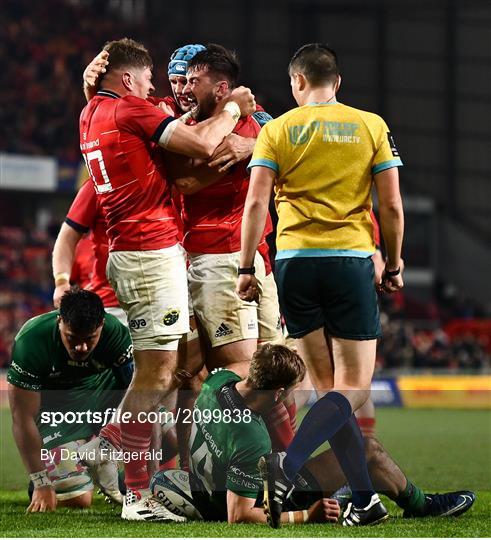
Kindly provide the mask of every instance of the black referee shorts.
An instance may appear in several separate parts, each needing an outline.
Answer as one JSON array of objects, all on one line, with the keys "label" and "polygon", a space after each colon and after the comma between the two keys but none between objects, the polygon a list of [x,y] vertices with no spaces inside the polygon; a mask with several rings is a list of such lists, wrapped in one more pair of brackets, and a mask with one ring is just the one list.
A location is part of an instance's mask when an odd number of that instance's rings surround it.
[{"label": "black referee shorts", "polygon": [[277,260],[275,264],[275,274],[281,310],[291,337],[300,338],[319,328],[325,328],[331,336],[355,340],[368,340],[375,339],[381,335],[381,330],[377,297],[374,285],[374,268],[371,258],[345,257],[298,257]]}]

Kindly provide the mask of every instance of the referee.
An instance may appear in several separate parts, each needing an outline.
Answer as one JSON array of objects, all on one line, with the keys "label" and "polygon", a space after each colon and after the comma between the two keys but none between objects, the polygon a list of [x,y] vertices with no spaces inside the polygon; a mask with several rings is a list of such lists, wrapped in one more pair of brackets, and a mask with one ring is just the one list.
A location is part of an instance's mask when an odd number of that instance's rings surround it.
[{"label": "referee", "polygon": [[317,391],[324,394],[310,410],[286,453],[270,455],[260,461],[260,467],[268,488],[265,497],[270,524],[278,528],[281,508],[290,491],[291,481],[308,457],[324,442],[328,440],[350,484],[354,496],[342,523],[347,526],[375,524],[388,518],[388,514],[373,489],[363,453],[364,443],[353,414],[369,397],[376,354],[376,340],[381,332],[371,256],[375,250],[370,212],[372,207],[371,191],[374,182],[378,193],[381,226],[387,251],[387,260],[380,287],[387,292],[395,292],[403,286],[401,271],[401,250],[403,235],[403,212],[399,186],[398,168],[402,163],[386,123],[379,116],[341,104],[335,99],[341,80],[336,53],[324,44],[307,44],[296,52],[289,65],[292,92],[298,107],[269,122],[260,133],[250,165],[252,172],[242,226],[242,244],[237,292],[245,300],[257,297],[259,290],[252,265],[257,244],[263,230],[271,191],[274,185],[276,207],[278,214],[276,273],[280,303],[290,336],[298,340],[298,350],[306,364]]}]

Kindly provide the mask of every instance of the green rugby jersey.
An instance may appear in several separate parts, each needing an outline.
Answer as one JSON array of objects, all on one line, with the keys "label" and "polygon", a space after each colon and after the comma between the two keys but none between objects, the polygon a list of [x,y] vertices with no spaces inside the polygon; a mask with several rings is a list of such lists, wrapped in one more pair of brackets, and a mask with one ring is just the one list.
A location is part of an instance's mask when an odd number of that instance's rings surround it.
[{"label": "green rugby jersey", "polygon": [[199,503],[199,509],[206,514],[205,519],[227,520],[226,492],[229,490],[241,496],[255,499],[262,488],[262,482],[256,465],[260,457],[271,452],[271,441],[263,419],[247,407],[243,399],[235,388],[235,384],[242,379],[234,373],[227,370],[219,370],[211,373],[205,381],[196,402],[190,444],[190,466],[192,474],[199,479],[199,485],[192,486],[194,499]]},{"label": "green rugby jersey", "polygon": [[118,379],[117,370],[132,363],[132,345],[128,329],[113,316],[106,313],[104,325],[99,342],[90,356],[81,362],[72,360],[62,342],[57,322],[58,311],[53,311],[30,319],[24,324],[15,338],[12,354],[12,362],[7,374],[7,380],[10,384],[27,390],[36,391],[81,389],[86,390],[97,389],[102,385],[107,387],[110,378],[114,382],[108,386],[116,389],[124,387]]}]

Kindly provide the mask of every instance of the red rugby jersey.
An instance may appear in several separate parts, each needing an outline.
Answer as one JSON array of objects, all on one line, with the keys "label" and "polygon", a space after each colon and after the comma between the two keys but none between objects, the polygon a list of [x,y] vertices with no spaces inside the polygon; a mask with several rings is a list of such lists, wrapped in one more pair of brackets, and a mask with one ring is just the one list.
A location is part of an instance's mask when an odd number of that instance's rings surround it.
[{"label": "red rugby jersey", "polygon": [[183,113],[173,96],[158,97],[154,96],[147,97],[147,101],[156,106],[160,103],[163,102],[170,107],[173,111],[173,116],[178,119]]},{"label": "red rugby jersey", "polygon": [[[182,215],[184,227],[184,234],[183,245],[188,253],[230,253],[240,251],[242,217],[249,184],[249,175],[246,169],[249,160],[245,160],[233,166],[231,172],[213,184],[192,195],[187,195],[182,198]],[[250,115],[239,120],[233,132],[241,136],[257,138],[260,128],[259,124]],[[271,221],[268,214],[265,231],[272,231]]]},{"label": "red rugby jersey", "polygon": [[145,100],[134,96],[120,97],[111,91],[101,90],[83,109],[80,119],[80,146],[90,174],[98,192],[107,222],[107,230],[110,251],[125,250],[132,251],[160,249],[177,244],[177,230],[169,186],[167,182],[162,153],[156,143],[167,125],[175,119]]},{"label": "red rugby jersey", "polygon": [[85,288],[89,287],[93,275],[94,257],[92,240],[89,236],[85,236],[80,239],[77,245],[75,252],[75,256],[70,275],[70,281],[76,284],[81,288]]},{"label": "red rugby jersey", "polygon": [[87,288],[98,294],[103,302],[104,307],[118,307],[118,302],[115,294],[106,277],[106,268],[108,256],[108,238],[106,232],[106,222],[98,196],[91,181],[87,181],[80,189],[71,206],[65,220],[67,224],[76,230],[83,233],[91,231],[90,237],[92,249],[91,253],[92,261],[92,267],[90,283]]}]

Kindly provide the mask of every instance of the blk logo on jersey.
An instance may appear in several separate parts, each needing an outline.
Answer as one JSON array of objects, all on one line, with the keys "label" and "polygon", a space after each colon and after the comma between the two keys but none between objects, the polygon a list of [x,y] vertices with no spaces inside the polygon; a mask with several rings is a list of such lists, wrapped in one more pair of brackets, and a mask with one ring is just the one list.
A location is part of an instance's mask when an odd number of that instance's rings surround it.
[{"label": "blk logo on jersey", "polygon": [[395,144],[395,142],[390,132],[388,132],[387,135],[390,147],[391,150],[394,157],[399,157],[399,153]]},{"label": "blk logo on jersey", "polygon": [[165,326],[170,326],[174,324],[178,321],[180,312],[179,310],[174,308],[170,308],[164,315],[163,319],[162,320]]}]

